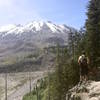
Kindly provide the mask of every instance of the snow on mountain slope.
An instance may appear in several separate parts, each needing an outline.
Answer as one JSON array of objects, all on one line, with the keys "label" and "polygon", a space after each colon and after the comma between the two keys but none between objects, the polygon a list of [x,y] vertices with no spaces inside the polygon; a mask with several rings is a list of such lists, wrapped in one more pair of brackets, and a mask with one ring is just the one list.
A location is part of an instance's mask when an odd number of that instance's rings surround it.
[{"label": "snow on mountain slope", "polygon": [[49,22],[38,21],[34,21],[32,22],[31,22],[23,26],[19,25],[11,25],[0,27],[0,34],[4,33],[5,31],[5,35],[11,34],[15,34],[13,33],[17,34],[25,32],[33,31],[34,32],[44,31],[44,30],[53,32],[54,33],[62,33],[69,32],[70,31],[70,27],[68,27],[64,25],[58,25],[51,23],[53,22],[47,21]]},{"label": "snow on mountain slope", "polygon": [[[62,45],[66,44],[68,39],[68,35],[70,32],[74,32],[77,31],[73,28],[69,27],[65,25],[58,25],[53,23],[49,21],[46,22],[42,21],[35,21],[31,22],[25,25],[10,25],[3,27],[0,28],[0,52],[1,52],[0,55],[0,56],[3,55],[3,50],[4,51],[9,52],[9,54],[12,54],[13,51],[14,53],[19,51],[24,51],[22,50],[27,51],[34,50],[36,48],[41,48],[49,46],[53,46],[57,44],[58,43]],[[7,53],[6,54],[7,56]]]},{"label": "snow on mountain slope", "polygon": [[9,25],[4,26],[0,27],[0,32],[7,32],[16,27],[16,25],[9,24]]}]

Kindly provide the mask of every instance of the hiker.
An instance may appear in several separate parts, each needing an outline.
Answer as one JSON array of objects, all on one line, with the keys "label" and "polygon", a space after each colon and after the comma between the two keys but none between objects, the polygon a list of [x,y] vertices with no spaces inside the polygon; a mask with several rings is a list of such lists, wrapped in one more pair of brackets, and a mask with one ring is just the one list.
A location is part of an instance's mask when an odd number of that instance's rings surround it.
[{"label": "hiker", "polygon": [[85,81],[89,80],[88,79],[88,68],[89,60],[87,56],[86,58],[86,55],[84,51],[83,51],[81,56],[79,56],[78,61],[78,63],[80,67],[80,82]]}]

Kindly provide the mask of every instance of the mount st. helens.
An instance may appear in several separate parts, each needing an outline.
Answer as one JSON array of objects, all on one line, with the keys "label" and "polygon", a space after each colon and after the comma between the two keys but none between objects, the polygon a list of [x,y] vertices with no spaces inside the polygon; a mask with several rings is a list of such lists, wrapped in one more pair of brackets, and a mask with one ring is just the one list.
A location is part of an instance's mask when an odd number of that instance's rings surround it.
[{"label": "mount st. helens", "polygon": [[5,44],[11,43],[15,44],[13,43],[17,44],[17,42],[21,42],[20,45],[23,41],[24,43],[28,42],[29,44],[29,42],[33,44],[36,44],[36,46],[41,46],[38,44],[43,44],[41,45],[43,48],[44,44],[52,45],[57,43],[58,41],[61,44],[67,43],[68,32],[69,34],[71,30],[73,32],[76,30],[73,28],[69,27],[65,25],[59,25],[51,23],[50,21],[46,22],[41,21],[37,22],[38,21],[34,21],[32,22],[27,24],[23,26],[21,25],[12,25],[4,26],[0,28],[0,46],[2,43]]},{"label": "mount st. helens", "polygon": [[[47,47],[54,46],[58,44],[62,45],[66,45],[68,42],[68,36],[71,32],[75,33],[77,31],[73,28],[68,26],[63,24],[64,25],[58,25],[53,23],[49,21],[46,22],[42,21],[34,21],[24,25],[9,25],[0,27],[0,65],[8,65],[12,63],[14,63],[18,60],[19,63],[21,61],[19,60],[25,59],[25,56],[32,54],[36,56],[36,54],[39,55],[38,53],[40,53],[42,48]],[[37,57],[37,58],[39,62],[38,63],[40,63],[40,61],[42,58],[41,56]],[[25,64],[26,64],[27,61],[24,63],[22,63],[22,67]],[[38,62],[34,62],[36,63]],[[32,59],[33,61],[33,58]]]}]

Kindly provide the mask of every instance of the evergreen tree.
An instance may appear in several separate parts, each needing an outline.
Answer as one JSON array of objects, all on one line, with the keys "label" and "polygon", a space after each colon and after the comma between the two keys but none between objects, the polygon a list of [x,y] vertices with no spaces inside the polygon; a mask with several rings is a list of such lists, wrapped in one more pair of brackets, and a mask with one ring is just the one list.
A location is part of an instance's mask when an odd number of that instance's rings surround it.
[{"label": "evergreen tree", "polygon": [[100,0],[90,0],[89,2],[87,15],[88,19],[86,21],[86,25],[87,39],[88,40],[87,43],[87,47],[88,55],[90,59],[92,67],[93,66],[94,67],[98,66],[99,63],[100,65]]},{"label": "evergreen tree", "polygon": [[62,56],[62,52],[63,54],[62,50],[58,44],[57,48],[57,52],[56,63],[56,75],[57,81],[55,82],[58,82],[54,85],[56,85],[57,95],[57,99],[55,100],[63,100],[62,97],[63,93],[62,89],[63,79],[63,69],[62,62],[63,64]]},{"label": "evergreen tree", "polygon": [[78,72],[78,66],[75,64],[77,64],[76,61],[75,62],[72,58],[72,56],[70,56],[69,50],[68,50],[66,46],[66,48],[62,48],[58,46],[57,49],[56,63],[55,72],[54,71],[53,75],[50,76],[50,91],[49,89],[50,93],[50,100],[65,100],[66,98],[66,94],[69,88],[70,88],[77,83],[79,79],[77,78],[79,78],[78,74],[79,70]]}]

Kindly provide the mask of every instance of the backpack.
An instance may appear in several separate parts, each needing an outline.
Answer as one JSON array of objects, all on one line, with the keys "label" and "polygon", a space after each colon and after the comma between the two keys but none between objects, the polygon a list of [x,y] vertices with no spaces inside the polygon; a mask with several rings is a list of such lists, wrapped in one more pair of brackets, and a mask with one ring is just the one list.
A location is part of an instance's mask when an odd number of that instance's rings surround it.
[{"label": "backpack", "polygon": [[83,56],[80,56],[79,62],[80,60],[81,65],[87,65],[87,57],[85,55],[81,55]]}]

